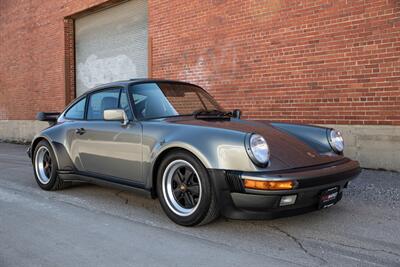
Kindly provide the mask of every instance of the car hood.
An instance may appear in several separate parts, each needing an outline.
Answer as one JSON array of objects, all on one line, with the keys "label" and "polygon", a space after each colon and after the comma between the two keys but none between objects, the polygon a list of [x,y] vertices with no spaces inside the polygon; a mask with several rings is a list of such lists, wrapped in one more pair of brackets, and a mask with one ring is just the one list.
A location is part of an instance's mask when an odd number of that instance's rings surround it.
[{"label": "car hood", "polygon": [[188,125],[200,126],[233,130],[245,133],[255,133],[259,134],[265,138],[270,149],[271,157],[271,164],[268,170],[299,168],[323,164],[336,161],[341,159],[344,157],[337,155],[321,155],[314,149],[299,139],[274,127],[267,121],[234,120],[205,120],[190,118],[179,118],[170,118],[166,120],[170,123],[174,123]]}]

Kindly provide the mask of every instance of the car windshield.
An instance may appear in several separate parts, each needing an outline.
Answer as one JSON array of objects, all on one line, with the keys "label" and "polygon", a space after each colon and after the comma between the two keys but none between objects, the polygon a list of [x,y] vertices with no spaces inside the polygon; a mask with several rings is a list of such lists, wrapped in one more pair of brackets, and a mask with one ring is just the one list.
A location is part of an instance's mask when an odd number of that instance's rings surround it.
[{"label": "car windshield", "polygon": [[131,85],[129,91],[134,101],[133,105],[135,114],[138,119],[146,119],[170,117],[178,116],[191,115],[200,112],[215,111],[215,110],[224,111],[211,96],[202,89],[193,85],[180,83],[162,82],[158,82],[156,83],[144,83]]}]

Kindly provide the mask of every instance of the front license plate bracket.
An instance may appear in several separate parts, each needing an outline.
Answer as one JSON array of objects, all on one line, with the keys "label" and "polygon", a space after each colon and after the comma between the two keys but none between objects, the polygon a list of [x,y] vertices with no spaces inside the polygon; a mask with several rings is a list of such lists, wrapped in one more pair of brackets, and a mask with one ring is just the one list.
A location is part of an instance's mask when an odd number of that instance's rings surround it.
[{"label": "front license plate bracket", "polygon": [[339,191],[339,187],[334,187],[324,190],[320,193],[319,202],[318,208],[320,209],[327,208],[333,205],[338,201]]}]

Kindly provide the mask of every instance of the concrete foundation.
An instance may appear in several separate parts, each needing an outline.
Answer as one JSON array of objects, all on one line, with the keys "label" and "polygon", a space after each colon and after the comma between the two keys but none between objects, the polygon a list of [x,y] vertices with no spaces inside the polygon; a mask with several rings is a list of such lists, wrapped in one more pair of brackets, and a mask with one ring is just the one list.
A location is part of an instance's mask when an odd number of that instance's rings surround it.
[{"label": "concrete foundation", "polygon": [[35,135],[43,129],[47,128],[50,125],[46,122],[37,121],[29,120],[0,120],[0,140],[7,141],[30,142]]},{"label": "concrete foundation", "polygon": [[344,154],[348,157],[358,160],[364,168],[380,169],[400,171],[400,126],[368,125],[320,125],[326,127],[331,127],[340,130],[344,136],[345,144],[345,149]]},{"label": "concrete foundation", "polygon": [[[400,126],[384,126],[362,125],[322,125],[322,126],[335,128],[341,131],[345,140],[345,155],[353,159],[360,161],[362,167],[367,168],[400,171]],[[48,123],[44,122],[25,120],[0,120],[0,140],[11,141],[29,142],[37,132],[49,126]]]}]

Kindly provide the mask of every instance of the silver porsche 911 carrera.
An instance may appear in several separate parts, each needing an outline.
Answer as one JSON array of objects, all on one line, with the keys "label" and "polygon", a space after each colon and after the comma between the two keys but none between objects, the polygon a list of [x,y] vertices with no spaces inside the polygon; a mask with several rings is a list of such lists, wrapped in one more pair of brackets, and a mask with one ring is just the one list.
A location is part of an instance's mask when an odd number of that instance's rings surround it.
[{"label": "silver porsche 911 carrera", "polygon": [[343,156],[344,143],[340,132],[333,129],[312,126],[263,121],[240,120],[240,110],[226,111],[203,89],[195,85],[183,82],[145,79],[134,79],[100,86],[76,99],[61,113],[38,113],[37,120],[49,121],[50,127],[36,135],[28,151],[33,163],[35,179],[43,190],[58,190],[76,181],[83,181],[120,186],[126,189],[140,189],[159,199],[163,209],[170,219],[181,225],[190,226],[209,223],[220,215],[237,219],[259,219],[290,215],[332,206],[341,199],[343,190],[351,179],[360,173],[359,163]]}]

